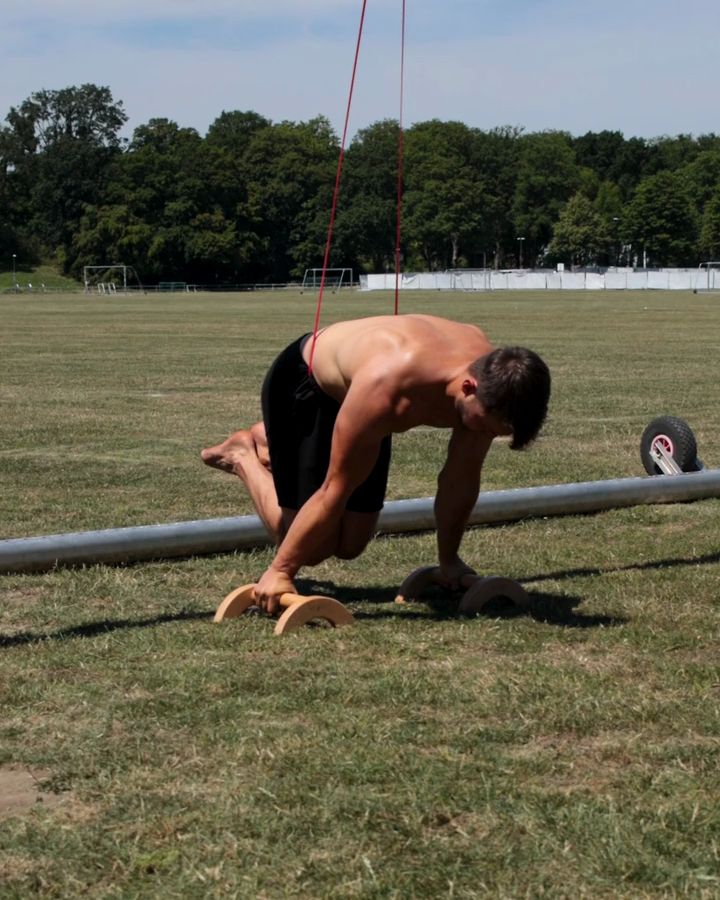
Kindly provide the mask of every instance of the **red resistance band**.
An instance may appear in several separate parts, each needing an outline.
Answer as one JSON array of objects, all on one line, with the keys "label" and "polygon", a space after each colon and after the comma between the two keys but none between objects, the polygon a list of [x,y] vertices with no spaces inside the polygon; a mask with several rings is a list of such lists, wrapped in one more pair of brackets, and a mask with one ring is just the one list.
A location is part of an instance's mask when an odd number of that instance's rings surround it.
[{"label": "red resistance band", "polygon": [[[366,10],[367,0],[363,0],[349,92],[332,201],[331,211],[315,317],[308,369],[312,375],[315,350],[319,329],[323,299],[338,203],[341,178],[344,160],[349,121],[356,78]],[[403,111],[404,81],[405,30],[406,24],[406,0],[402,0],[402,24],[400,78],[400,109],[398,155],[396,232],[395,261],[395,300],[394,311],[397,316],[399,309],[399,298],[401,225],[404,155]]]}]

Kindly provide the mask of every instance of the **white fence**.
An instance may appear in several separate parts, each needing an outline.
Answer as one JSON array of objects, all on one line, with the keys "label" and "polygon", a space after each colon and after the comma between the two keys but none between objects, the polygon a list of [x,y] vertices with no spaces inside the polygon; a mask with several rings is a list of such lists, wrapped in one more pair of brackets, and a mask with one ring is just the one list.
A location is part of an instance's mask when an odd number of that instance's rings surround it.
[{"label": "white fence", "polygon": [[[399,287],[404,290],[473,291],[517,290],[720,290],[720,269],[688,269],[635,270],[614,269],[603,272],[559,272],[552,270],[529,271],[515,270],[471,270],[417,273],[402,273]],[[360,289],[369,291],[378,290],[395,290],[395,273],[360,275]]]}]

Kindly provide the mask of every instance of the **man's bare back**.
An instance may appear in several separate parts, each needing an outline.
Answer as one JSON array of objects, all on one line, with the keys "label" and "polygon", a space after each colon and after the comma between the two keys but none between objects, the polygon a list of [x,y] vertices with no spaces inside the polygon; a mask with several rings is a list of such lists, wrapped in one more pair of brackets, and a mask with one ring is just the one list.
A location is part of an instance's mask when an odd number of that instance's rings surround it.
[{"label": "man's bare back", "polygon": [[[414,314],[399,316],[378,316],[336,323],[323,329],[317,337],[313,357],[313,375],[321,388],[339,402],[343,400],[356,372],[369,367],[384,369],[390,366],[392,370],[399,373],[404,371],[409,386],[443,382],[446,369],[459,367],[490,352],[493,348],[486,336],[477,326],[455,322],[435,316]],[[306,362],[310,361],[312,341],[308,341],[303,354]]]}]

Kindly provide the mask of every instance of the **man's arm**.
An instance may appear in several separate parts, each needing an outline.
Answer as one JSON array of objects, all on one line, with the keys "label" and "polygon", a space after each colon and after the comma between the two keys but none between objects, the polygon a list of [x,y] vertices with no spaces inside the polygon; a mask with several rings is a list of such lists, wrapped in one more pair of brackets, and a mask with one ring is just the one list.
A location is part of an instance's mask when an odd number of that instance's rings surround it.
[{"label": "man's arm", "polygon": [[479,495],[481,470],[493,439],[490,435],[455,428],[451,436],[446,461],[438,477],[438,487],[434,507],[437,531],[438,554],[441,571],[451,587],[458,587],[461,575],[472,571],[461,560],[458,553],[467,522]]},{"label": "man's arm", "polygon": [[391,432],[392,406],[383,377],[358,375],[354,379],[342,404],[334,427],[328,471],[324,482],[297,513],[270,566],[256,586],[256,597],[271,613],[276,611],[279,594],[292,589],[292,580],[303,565],[314,564],[334,554],[346,502],[352,493],[370,474],[377,460],[382,439]]}]

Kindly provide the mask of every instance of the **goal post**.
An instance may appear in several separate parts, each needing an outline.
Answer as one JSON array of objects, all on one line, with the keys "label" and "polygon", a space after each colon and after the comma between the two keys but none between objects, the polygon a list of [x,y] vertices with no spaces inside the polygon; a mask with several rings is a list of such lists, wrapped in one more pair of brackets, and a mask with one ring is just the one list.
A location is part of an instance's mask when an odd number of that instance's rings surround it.
[{"label": "goal post", "polygon": [[[327,268],[325,275],[324,287],[334,290],[352,285],[353,281],[353,270],[350,268]],[[302,285],[302,290],[319,290],[322,283],[323,268],[310,268],[305,270]]]},{"label": "goal post", "polygon": [[118,291],[127,292],[130,280],[134,280],[141,289],[142,285],[133,266],[122,264],[89,265],[83,267],[83,278],[85,293],[91,293],[96,292],[100,294],[114,293]]}]

